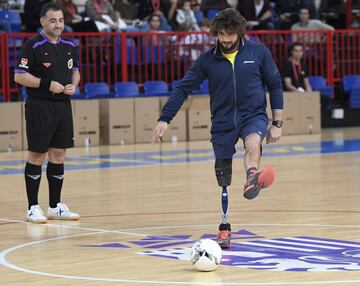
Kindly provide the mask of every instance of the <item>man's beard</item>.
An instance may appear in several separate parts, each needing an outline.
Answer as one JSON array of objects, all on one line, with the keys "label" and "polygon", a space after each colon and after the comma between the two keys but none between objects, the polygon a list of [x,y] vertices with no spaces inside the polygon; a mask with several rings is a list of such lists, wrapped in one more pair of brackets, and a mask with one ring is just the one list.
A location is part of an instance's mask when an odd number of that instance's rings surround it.
[{"label": "man's beard", "polygon": [[224,47],[224,46],[220,41],[220,47],[223,53],[228,54],[233,52],[238,49],[239,41],[240,43],[240,38],[238,38],[236,42],[229,47],[228,48]]}]

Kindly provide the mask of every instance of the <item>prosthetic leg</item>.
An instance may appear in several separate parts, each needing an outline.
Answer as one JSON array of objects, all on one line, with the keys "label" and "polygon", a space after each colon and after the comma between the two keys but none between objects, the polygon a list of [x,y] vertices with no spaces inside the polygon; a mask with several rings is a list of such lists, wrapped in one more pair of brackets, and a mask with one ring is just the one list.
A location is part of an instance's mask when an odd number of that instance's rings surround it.
[{"label": "prosthetic leg", "polygon": [[219,232],[217,237],[217,241],[221,248],[229,248],[231,245],[231,226],[228,222],[228,191],[231,184],[232,172],[232,159],[216,159],[215,166],[215,171],[218,184],[221,188],[221,192],[222,194],[221,198],[222,210],[222,222],[219,226]]}]

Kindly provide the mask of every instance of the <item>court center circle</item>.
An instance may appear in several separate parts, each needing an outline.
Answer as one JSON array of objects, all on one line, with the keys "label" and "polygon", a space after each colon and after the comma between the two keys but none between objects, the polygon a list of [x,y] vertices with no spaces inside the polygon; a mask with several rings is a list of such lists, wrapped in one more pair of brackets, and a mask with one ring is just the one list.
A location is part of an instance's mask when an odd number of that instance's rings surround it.
[{"label": "court center circle", "polygon": [[[23,244],[6,249],[0,252],[0,264],[11,269],[30,274],[34,274],[48,277],[90,281],[114,282],[121,283],[144,284],[158,284],[162,285],[166,284],[171,285],[204,285],[209,283],[209,281],[204,282],[182,281],[171,281],[139,280],[101,277],[77,276],[58,274],[32,270],[17,265],[9,262],[5,259],[7,255],[23,248],[47,242],[77,237],[109,233],[138,236],[149,236],[149,234],[130,233],[129,231],[151,230],[162,229],[169,229],[203,227],[212,227],[215,225],[188,225],[184,226],[159,226],[118,230],[109,230],[95,229],[76,227],[70,227],[75,229],[92,230],[92,232],[58,237],[35,241]],[[315,281],[298,282],[292,281],[282,281],[277,282],[272,280],[271,282],[214,282],[209,284],[213,285],[332,285],[342,283],[350,284],[359,283],[360,280],[352,280],[324,281],[319,280]],[[233,224],[233,226],[241,226],[284,227],[319,227],[346,228],[360,228],[360,225],[333,225],[311,224]],[[49,225],[55,227],[58,225]]]}]

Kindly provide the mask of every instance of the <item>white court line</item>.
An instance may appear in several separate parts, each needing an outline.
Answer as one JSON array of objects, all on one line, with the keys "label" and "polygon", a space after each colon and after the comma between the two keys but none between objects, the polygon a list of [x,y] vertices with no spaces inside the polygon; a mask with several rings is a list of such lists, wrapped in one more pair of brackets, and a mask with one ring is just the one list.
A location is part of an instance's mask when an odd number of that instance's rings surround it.
[{"label": "white court line", "polygon": [[[47,226],[53,227],[70,229],[74,229],[83,230],[96,232],[103,233],[112,233],[128,235],[133,236],[138,236],[145,237],[149,235],[145,234],[132,233],[119,230],[110,230],[93,228],[81,227],[77,226],[73,226],[61,224],[56,224],[46,223],[44,224],[36,224],[39,226],[49,227]],[[32,223],[20,220],[14,220],[2,218],[0,218],[0,221],[13,222],[24,224],[28,224],[32,225]]]},{"label": "white court line", "polygon": [[[136,280],[123,279],[80,276],[73,276],[36,271],[24,268],[11,263],[6,260],[6,255],[22,248],[51,241],[77,237],[108,233],[114,233],[132,235],[128,231],[152,229],[164,229],[185,228],[204,227],[215,226],[213,225],[189,225],[185,226],[170,226],[152,227],[120,230],[116,231],[110,230],[105,230],[90,228],[95,232],[64,236],[31,242],[23,244],[4,250],[0,252],[0,264],[11,269],[27,273],[57,278],[62,278],[76,280],[98,281],[107,282],[115,282],[137,284],[153,284],[192,285],[271,285],[317,285],[348,284],[359,283],[360,280],[349,280],[327,281],[291,282],[293,281],[283,282],[273,282],[246,282],[211,282],[173,281]],[[232,224],[235,226],[245,226],[243,225],[252,226],[297,226],[304,227],[308,226],[313,227],[335,227],[342,228],[351,226],[332,225],[320,225],[312,224],[308,225],[304,224],[255,224]],[[27,224],[28,222],[6,219],[0,219],[0,221],[17,222]],[[85,228],[73,226],[66,226],[69,228],[85,230],[89,230],[89,228]],[[49,224],[47,226],[56,227],[63,227],[63,225]],[[354,228],[360,228],[360,224],[356,226],[352,226]],[[133,234],[138,236],[140,234]]]},{"label": "white court line", "polygon": [[310,249],[299,248],[283,246],[271,244],[252,242],[241,242],[240,245],[261,246],[260,247],[268,248],[283,249],[299,251],[308,252],[318,252],[318,250]]},{"label": "white court line", "polygon": [[[292,245],[299,246],[305,246],[314,248],[338,250],[343,248],[338,247],[324,246],[316,244],[304,243],[300,243],[285,241],[277,240],[273,240],[269,239],[271,240],[261,240],[261,242],[266,242],[280,244]],[[292,238],[285,238],[290,240]]]},{"label": "white court line", "polygon": [[324,241],[320,241],[311,239],[299,238],[289,238],[287,239],[298,241],[303,241],[315,243],[328,244],[332,245],[345,246],[360,248],[360,245],[358,244],[353,244],[338,242]]}]

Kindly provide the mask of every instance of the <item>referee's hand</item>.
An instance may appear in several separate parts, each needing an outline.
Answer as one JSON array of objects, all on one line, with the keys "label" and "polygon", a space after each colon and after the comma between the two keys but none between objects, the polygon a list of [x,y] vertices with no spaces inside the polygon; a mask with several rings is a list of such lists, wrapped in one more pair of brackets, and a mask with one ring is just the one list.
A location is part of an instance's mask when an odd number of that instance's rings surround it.
[{"label": "referee's hand", "polygon": [[70,96],[74,94],[76,90],[76,86],[73,84],[69,84],[65,86],[64,89],[64,94],[69,95],[70,95]]},{"label": "referee's hand", "polygon": [[58,82],[56,81],[51,81],[50,87],[49,89],[52,93],[57,94],[55,93],[60,93],[64,92],[64,86]]}]

